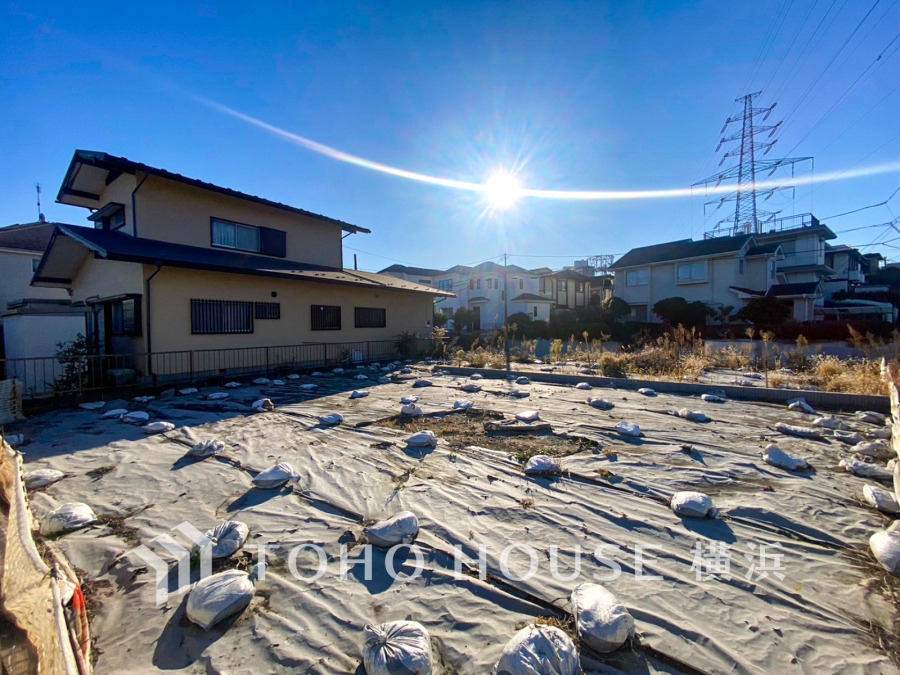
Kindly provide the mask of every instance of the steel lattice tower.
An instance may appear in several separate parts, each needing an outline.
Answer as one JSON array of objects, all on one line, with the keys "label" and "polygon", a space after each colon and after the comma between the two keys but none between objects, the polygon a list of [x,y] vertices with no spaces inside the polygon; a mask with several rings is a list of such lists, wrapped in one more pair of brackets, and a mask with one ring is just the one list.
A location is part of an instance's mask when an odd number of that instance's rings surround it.
[{"label": "steel lattice tower", "polygon": [[[762,224],[774,219],[778,212],[760,210],[757,206],[757,196],[767,200],[778,191],[794,188],[788,185],[757,187],[757,177],[764,172],[769,179],[779,168],[790,166],[792,177],[796,163],[812,161],[812,157],[790,158],[764,160],[757,157],[769,153],[778,141],[773,138],[781,126],[782,122],[771,125],[761,124],[768,119],[777,104],[766,107],[753,107],[754,98],[759,96],[762,92],[755,92],[735,99],[743,107],[740,113],[727,119],[721,131],[722,136],[716,149],[717,154],[724,144],[740,140],[740,146],[725,152],[719,164],[720,168],[730,157],[738,157],[737,164],[695,184],[707,186],[713,183],[717,187],[724,182],[736,179],[735,192],[706,203],[704,208],[714,203],[719,210],[726,202],[735,201],[734,217],[721,220],[707,236],[718,236],[725,233],[720,226],[726,223],[731,223],[731,236],[762,232]],[[730,126],[739,122],[741,127],[728,135],[724,135]],[[757,141],[755,137],[764,133],[768,134],[767,140]]]}]

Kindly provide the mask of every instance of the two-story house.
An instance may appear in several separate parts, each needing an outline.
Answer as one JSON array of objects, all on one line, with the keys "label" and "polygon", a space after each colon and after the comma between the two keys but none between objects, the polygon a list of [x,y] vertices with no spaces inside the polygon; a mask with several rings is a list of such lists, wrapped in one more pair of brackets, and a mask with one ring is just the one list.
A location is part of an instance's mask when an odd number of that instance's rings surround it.
[{"label": "two-story house", "polygon": [[433,321],[433,297],[452,295],[410,281],[343,268],[342,236],[370,231],[345,222],[101,152],[77,150],[57,196],[60,203],[88,208],[94,228],[57,227],[37,268],[32,285],[69,290],[72,302],[88,309],[87,332],[98,354],[155,355],[135,360],[135,370],[154,375],[179,360],[157,358],[159,354],[272,346],[359,342],[361,357],[365,342],[391,340],[403,332],[427,337]]},{"label": "two-story house", "polygon": [[576,309],[585,308],[589,305],[592,292],[592,286],[593,278],[572,270],[563,270],[557,271],[545,271],[540,274],[540,295],[553,303],[553,309]]}]

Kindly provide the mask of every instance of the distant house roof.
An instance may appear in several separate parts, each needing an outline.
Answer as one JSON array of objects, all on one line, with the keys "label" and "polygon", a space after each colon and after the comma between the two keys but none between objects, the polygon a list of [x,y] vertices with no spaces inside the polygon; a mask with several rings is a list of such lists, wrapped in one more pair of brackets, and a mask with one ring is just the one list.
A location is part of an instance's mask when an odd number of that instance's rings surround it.
[{"label": "distant house roof", "polygon": [[729,289],[741,294],[760,297],[766,295],[765,291],[759,291],[744,287],[734,286],[729,286]]},{"label": "distant house roof", "polygon": [[[91,206],[83,200],[99,200],[99,192],[119,175],[141,173],[148,174],[240,199],[251,201],[256,203],[338,225],[345,231],[370,233],[369,229],[350,224],[343,221],[210,183],[120,157],[97,151],[76,150],[68,168],[62,185],[57,196],[57,201],[82,206]],[[92,167],[93,171],[83,170]],[[66,197],[75,198],[67,201]]]},{"label": "distant house roof", "polygon": [[591,282],[594,277],[587,276],[571,270],[561,270],[559,271],[551,271],[547,273],[542,273],[541,276],[551,276],[555,278],[559,278],[585,282]]},{"label": "distant house roof", "polygon": [[512,302],[541,302],[546,303],[555,304],[554,300],[530,293],[524,293],[510,300]]},{"label": "distant house roof", "polygon": [[524,274],[528,271],[518,265],[510,265],[504,266],[491,261],[486,261],[475,266],[472,270],[476,270],[482,272],[503,274],[505,268],[507,274]]},{"label": "distant house roof", "polygon": [[704,257],[739,251],[752,237],[750,234],[733,237],[720,237],[695,241],[691,239],[686,239],[633,249],[609,267],[612,270],[697,257]]},{"label": "distant house roof", "polygon": [[44,251],[52,236],[56,225],[66,225],[61,223],[33,222],[34,223],[16,224],[0,229],[0,248],[19,249],[38,252]]},{"label": "distant house roof", "polygon": [[130,236],[119,232],[112,232],[83,227],[57,226],[33,280],[40,285],[59,285],[72,281],[58,272],[71,266],[71,253],[64,251],[54,254],[54,246],[59,239],[71,240],[80,244],[94,254],[104,259],[191,269],[197,269],[246,275],[273,277],[312,282],[331,283],[423,293],[435,296],[454,297],[454,294],[390,276],[278,259],[226,250],[210,249]]},{"label": "distant house roof", "polygon": [[380,271],[379,274],[406,274],[418,276],[435,276],[443,273],[439,270],[427,268],[412,267],[396,264],[388,267]]},{"label": "distant house roof", "polygon": [[766,295],[777,297],[810,296],[814,296],[820,292],[820,283],[815,281],[813,282],[808,282],[785,284],[777,284],[770,287]]}]

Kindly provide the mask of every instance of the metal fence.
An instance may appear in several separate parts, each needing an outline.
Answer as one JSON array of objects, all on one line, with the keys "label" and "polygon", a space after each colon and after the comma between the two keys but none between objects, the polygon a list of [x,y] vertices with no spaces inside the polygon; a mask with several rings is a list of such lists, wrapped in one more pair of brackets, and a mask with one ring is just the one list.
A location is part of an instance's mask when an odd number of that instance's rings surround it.
[{"label": "metal fence", "polygon": [[336,343],[309,343],[292,345],[127,354],[103,354],[43,357],[0,360],[0,379],[16,379],[22,383],[23,397],[28,399],[130,388],[137,388],[206,381],[252,375],[285,373],[289,371],[423,356],[433,352],[435,343],[430,339],[417,339],[404,343],[394,340]]}]

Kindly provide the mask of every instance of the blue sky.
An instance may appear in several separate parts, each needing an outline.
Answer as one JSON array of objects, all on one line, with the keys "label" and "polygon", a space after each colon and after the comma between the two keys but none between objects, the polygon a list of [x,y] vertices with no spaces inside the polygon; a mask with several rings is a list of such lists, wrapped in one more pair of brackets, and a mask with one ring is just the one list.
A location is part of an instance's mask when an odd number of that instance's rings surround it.
[{"label": "blue sky", "polygon": [[[572,259],[692,236],[701,237],[728,209],[704,216],[702,191],[692,198],[578,202],[524,198],[508,211],[491,213],[480,194],[404,180],[322,156],[202,103],[197,97],[211,100],[279,128],[362,157],[420,173],[480,183],[496,170],[516,167],[525,187],[567,190],[636,190],[687,187],[718,170],[715,150],[724,119],[738,110],[734,98],[762,88],[761,105],[779,101],[770,121],[785,120],[772,156],[815,156],[815,175],[896,163],[900,158],[900,38],[900,4],[895,0],[761,0],[751,3],[714,0],[699,2],[510,2],[270,3],[253,8],[244,3],[6,3],[0,30],[0,99],[3,108],[0,225],[36,219],[34,183],[44,185],[44,212],[50,220],[86,224],[86,211],[53,203],[74,149],[101,150],[372,228],[373,233],[346,239],[345,265],[357,252],[361,269],[377,270],[396,262],[437,268],[495,258],[506,251],[523,267],[570,265]],[[900,169],[796,188],[796,197],[777,195],[764,206],[787,215],[811,211],[823,218],[886,200],[900,185]],[[839,240],[900,260],[900,234],[881,226],[842,233]],[[826,221],[836,231],[884,223],[900,213],[899,195],[886,205]]]}]

